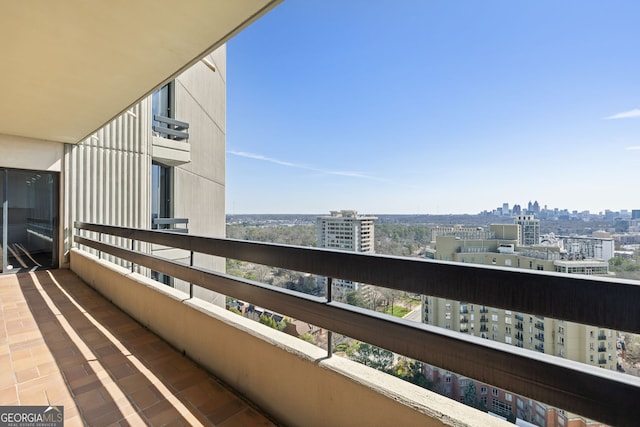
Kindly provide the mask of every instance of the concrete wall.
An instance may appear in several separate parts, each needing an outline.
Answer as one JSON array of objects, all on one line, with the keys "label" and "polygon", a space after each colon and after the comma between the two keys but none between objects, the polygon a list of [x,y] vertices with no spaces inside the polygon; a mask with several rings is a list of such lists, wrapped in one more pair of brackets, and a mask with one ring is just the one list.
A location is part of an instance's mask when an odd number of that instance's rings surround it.
[{"label": "concrete wall", "polygon": [[[64,166],[64,255],[72,245],[71,241],[73,221],[82,221],[138,228],[151,228],[151,163],[162,159],[154,158],[153,137],[151,127],[151,98],[150,96],[85,140],[75,145],[65,145]],[[215,71],[200,61],[175,79],[174,104],[175,119],[189,123],[189,139],[187,143],[163,140],[167,147],[188,145],[190,162],[173,167],[173,217],[189,219],[189,234],[224,238],[226,223],[225,211],[226,89],[226,45],[206,57],[207,61],[215,66]],[[195,265],[224,272],[226,262],[221,258],[197,254],[194,260]],[[157,255],[189,263],[189,253],[182,251],[164,251],[160,249],[152,251]],[[224,296],[200,289],[195,296],[223,306]],[[188,292],[188,284],[175,280],[175,286]],[[110,238],[117,244],[122,239]],[[69,260],[63,256],[63,265]],[[149,246],[139,249],[150,250]]]},{"label": "concrete wall", "polygon": [[87,283],[123,310],[252,401],[284,425],[293,426],[343,426],[366,425],[431,426],[506,426],[510,424],[396,378],[340,357],[326,358],[326,352],[310,344],[200,300],[183,300],[184,294],[169,288],[77,249],[71,249],[71,269]]}]

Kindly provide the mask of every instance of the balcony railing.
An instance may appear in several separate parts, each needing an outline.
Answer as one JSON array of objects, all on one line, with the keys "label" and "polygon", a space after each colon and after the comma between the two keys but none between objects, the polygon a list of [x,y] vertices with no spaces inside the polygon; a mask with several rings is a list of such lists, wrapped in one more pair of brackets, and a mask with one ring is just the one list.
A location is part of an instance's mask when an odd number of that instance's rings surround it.
[{"label": "balcony railing", "polygon": [[[512,310],[635,333],[640,333],[640,313],[636,302],[640,300],[640,286],[631,281],[535,272],[437,261],[213,238],[76,222],[77,233],[74,240],[77,245],[89,247],[213,291],[258,305],[327,330],[357,339],[494,386],[612,425],[636,425],[637,419],[636,402],[640,401],[640,379],[623,374],[528,350],[394,317],[333,301],[328,287],[328,298],[312,296],[172,261],[130,249],[132,241],[142,241],[217,256],[399,290]],[[124,238],[121,246],[105,243],[93,237],[107,234]]]},{"label": "balcony railing", "polygon": [[163,116],[159,115],[154,115],[154,123],[152,127],[153,131],[157,133],[163,138],[181,141],[186,141],[189,137],[188,131],[189,127],[188,123]]},{"label": "balcony railing", "polygon": [[523,331],[523,324],[521,322],[517,322],[515,326],[516,329],[520,331]]},{"label": "balcony railing", "polygon": [[188,218],[152,218],[152,229],[157,230],[169,231],[173,232],[182,233],[188,233]]},{"label": "balcony railing", "polygon": [[544,330],[544,323],[540,322],[536,322],[534,326],[536,326],[534,327],[540,330]]}]

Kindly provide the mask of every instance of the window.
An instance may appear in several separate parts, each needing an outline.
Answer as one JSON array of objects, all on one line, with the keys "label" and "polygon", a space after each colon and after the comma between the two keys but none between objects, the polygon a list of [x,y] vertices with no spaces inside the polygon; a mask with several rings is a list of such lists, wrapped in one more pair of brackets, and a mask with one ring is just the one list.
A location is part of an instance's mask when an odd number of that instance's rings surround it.
[{"label": "window", "polygon": [[499,390],[494,388],[493,390],[492,388],[492,395],[498,397],[499,395]]},{"label": "window", "polygon": [[153,161],[152,166],[152,187],[151,191],[152,205],[151,207],[152,219],[159,218],[168,218],[172,217],[173,204],[172,183],[172,168]]},{"label": "window", "polygon": [[487,394],[487,387],[484,387],[484,386],[480,388],[480,393],[483,394]]},{"label": "window", "polygon": [[505,393],[505,400],[509,402],[513,401],[512,400],[512,394],[508,393]]},{"label": "window", "polygon": [[172,81],[162,87],[153,93],[152,98],[152,114],[163,116],[169,118],[175,118],[174,113],[174,82]]},{"label": "window", "polygon": [[512,411],[512,406],[509,404],[507,404],[496,399],[492,399],[492,402],[493,410],[499,413],[500,414],[504,414],[511,413]]}]

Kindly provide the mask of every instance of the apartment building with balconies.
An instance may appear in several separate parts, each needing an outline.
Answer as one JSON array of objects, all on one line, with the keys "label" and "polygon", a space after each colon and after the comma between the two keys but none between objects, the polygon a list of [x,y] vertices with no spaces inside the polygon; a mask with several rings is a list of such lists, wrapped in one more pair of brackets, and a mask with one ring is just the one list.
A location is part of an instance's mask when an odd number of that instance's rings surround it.
[{"label": "apartment building with balconies", "polygon": [[[373,216],[360,215],[354,210],[341,210],[339,211],[331,211],[329,215],[316,217],[316,225],[317,247],[365,253],[375,253],[375,226],[374,222],[377,218]],[[353,281],[337,279],[332,281],[333,294],[336,299],[343,299],[346,293],[358,289],[359,284]],[[326,284],[326,278],[319,278],[319,286],[324,288]]]}]

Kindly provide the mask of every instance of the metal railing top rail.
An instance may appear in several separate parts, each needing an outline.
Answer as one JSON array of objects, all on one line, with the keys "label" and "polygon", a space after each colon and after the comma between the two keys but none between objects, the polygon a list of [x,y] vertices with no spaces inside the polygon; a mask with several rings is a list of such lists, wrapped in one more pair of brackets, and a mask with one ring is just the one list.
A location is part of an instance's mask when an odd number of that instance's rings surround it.
[{"label": "metal railing top rail", "polygon": [[152,119],[160,124],[152,126],[153,131],[157,132],[162,135],[170,139],[181,141],[188,140],[189,136],[188,131],[189,127],[189,123],[159,115],[154,115]]},{"label": "metal railing top rail", "polygon": [[[339,333],[495,386],[613,425],[634,425],[636,421],[635,405],[640,397],[640,379],[626,375],[543,354],[533,352],[512,346],[393,317],[352,306],[216,272],[171,261],[151,255],[76,235],[73,240],[78,244],[84,245],[214,291],[256,304],[331,331]],[[77,224],[79,228],[89,229],[94,227]],[[163,234],[153,231],[145,234]],[[155,239],[144,239],[153,243]]]},{"label": "metal railing top rail", "polygon": [[155,231],[77,222],[76,228],[169,246],[196,252],[361,283],[365,283],[413,293],[427,295],[489,306],[630,332],[640,333],[640,311],[637,307],[640,296],[640,284],[631,280],[615,279],[470,264],[464,264],[426,259],[408,258],[306,247],[302,247],[168,233],[159,233]]}]

